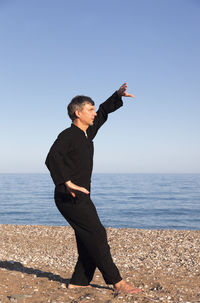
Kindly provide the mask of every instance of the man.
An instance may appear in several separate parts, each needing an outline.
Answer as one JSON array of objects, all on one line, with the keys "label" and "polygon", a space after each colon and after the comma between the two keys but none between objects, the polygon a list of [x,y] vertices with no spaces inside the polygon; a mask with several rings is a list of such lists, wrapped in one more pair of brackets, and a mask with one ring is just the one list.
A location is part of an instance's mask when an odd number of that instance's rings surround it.
[{"label": "man", "polygon": [[122,291],[126,293],[135,293],[141,291],[126,283],[122,278],[116,266],[113,262],[107,240],[106,230],[101,223],[94,205],[90,198],[90,186],[93,163],[93,140],[98,130],[103,124],[107,120],[108,114],[120,108],[123,104],[121,97],[135,97],[127,92],[127,86],[125,82],[108,100],[101,104],[96,113],[94,103],[90,97],[84,96],[77,96],[73,98],[68,106],[68,114],[72,121],[71,127],[68,128],[61,132],[49,151],[45,162],[50,172],[55,185],[55,202],[58,209],[75,231],[78,252],[79,256],[70,282],[68,288],[84,287],[89,286],[94,274],[96,267],[100,270],[106,283],[113,285],[116,291]]}]

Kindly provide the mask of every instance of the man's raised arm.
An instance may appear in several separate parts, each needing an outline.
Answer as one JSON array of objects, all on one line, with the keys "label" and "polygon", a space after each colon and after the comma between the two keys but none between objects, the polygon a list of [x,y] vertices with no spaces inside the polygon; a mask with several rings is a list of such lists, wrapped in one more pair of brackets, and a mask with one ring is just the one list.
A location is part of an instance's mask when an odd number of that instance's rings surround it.
[{"label": "man's raised arm", "polygon": [[88,136],[92,139],[95,137],[99,129],[106,121],[108,117],[108,113],[109,114],[115,111],[120,108],[123,104],[121,97],[129,97],[134,98],[134,95],[127,93],[127,83],[124,83],[115,93],[99,106],[99,108],[97,112],[97,116],[95,117],[93,125],[88,128],[87,131]]}]

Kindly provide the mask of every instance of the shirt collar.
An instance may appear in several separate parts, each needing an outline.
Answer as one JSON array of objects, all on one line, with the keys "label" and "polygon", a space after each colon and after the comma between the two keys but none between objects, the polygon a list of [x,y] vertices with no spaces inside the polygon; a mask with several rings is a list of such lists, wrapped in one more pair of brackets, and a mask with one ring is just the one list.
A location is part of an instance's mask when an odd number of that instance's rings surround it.
[{"label": "shirt collar", "polygon": [[71,125],[72,128],[77,130],[78,131],[82,133],[87,137],[87,131],[85,132],[73,123]]}]

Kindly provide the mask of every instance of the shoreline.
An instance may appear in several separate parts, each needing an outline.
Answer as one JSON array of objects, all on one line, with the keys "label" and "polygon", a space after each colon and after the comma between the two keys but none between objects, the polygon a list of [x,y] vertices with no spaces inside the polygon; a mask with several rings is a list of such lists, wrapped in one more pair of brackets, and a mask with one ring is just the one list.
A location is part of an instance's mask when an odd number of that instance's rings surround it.
[{"label": "shoreline", "polygon": [[[139,230],[150,231],[172,231],[170,232],[177,231],[183,232],[192,231],[200,231],[200,229],[194,228],[155,228],[149,228],[131,227],[119,227],[105,226],[105,224],[103,224],[106,230],[112,229],[115,230],[136,230],[141,231]],[[22,227],[26,226],[35,227],[42,227],[40,228],[47,227],[56,227],[64,228],[71,227],[67,221],[66,220],[66,224],[60,225],[54,225],[48,224],[50,225],[44,224],[26,224],[4,223],[0,223],[0,226],[16,226]]]},{"label": "shoreline", "polygon": [[130,283],[145,290],[140,294],[130,295],[121,294],[114,296],[112,290],[108,289],[99,271],[96,270],[91,289],[82,289],[70,290],[66,288],[72,273],[77,257],[75,238],[72,228],[68,226],[24,225],[0,224],[0,303],[7,303],[12,299],[17,302],[32,303],[48,302],[52,303],[61,302],[69,303],[80,302],[135,302],[139,303],[154,302],[200,302],[200,271],[199,267],[200,261],[200,230],[178,230],[158,229],[112,228],[106,228],[112,256],[124,279]]}]

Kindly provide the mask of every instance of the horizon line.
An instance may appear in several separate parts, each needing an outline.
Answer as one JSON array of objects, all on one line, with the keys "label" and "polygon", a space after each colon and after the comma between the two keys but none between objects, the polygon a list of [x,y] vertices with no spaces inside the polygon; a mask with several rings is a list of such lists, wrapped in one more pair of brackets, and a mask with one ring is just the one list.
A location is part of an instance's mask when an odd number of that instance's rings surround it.
[{"label": "horizon line", "polygon": [[[200,172],[93,172],[93,176],[95,174],[200,174]],[[44,174],[50,174],[47,172],[0,172],[0,174],[42,174],[46,175]]]}]

